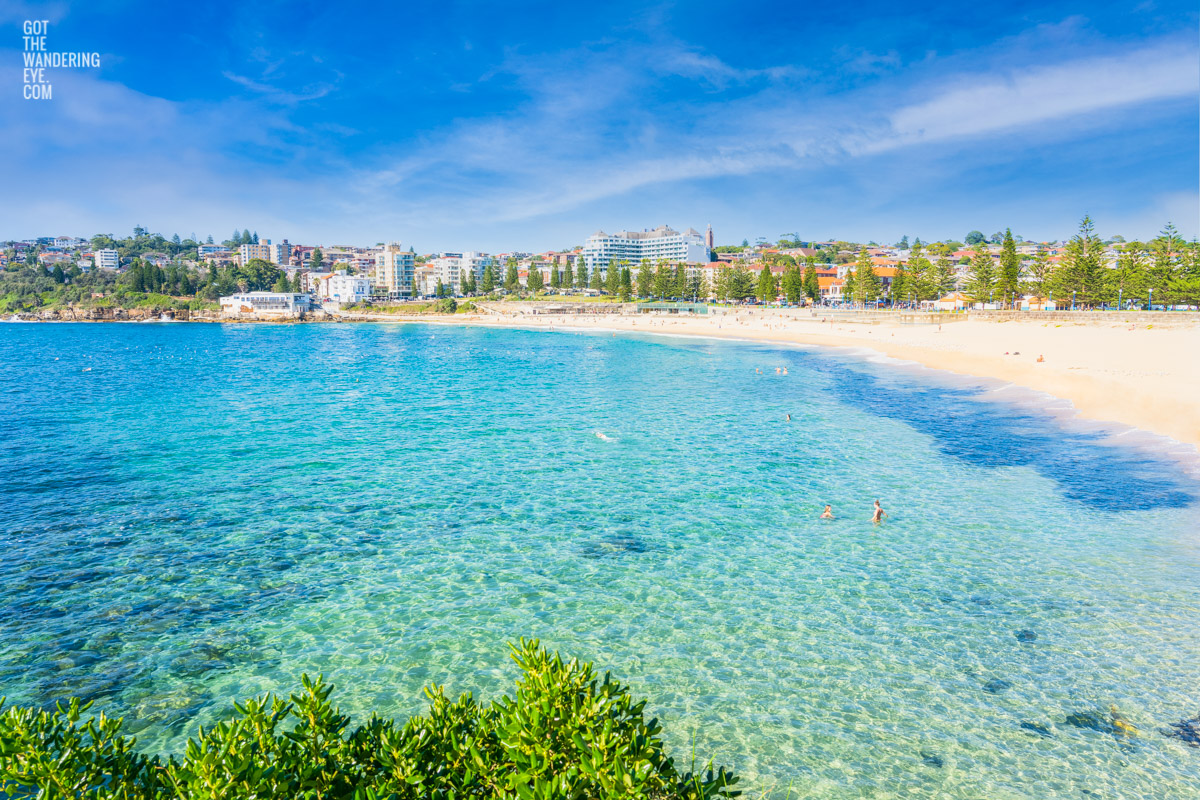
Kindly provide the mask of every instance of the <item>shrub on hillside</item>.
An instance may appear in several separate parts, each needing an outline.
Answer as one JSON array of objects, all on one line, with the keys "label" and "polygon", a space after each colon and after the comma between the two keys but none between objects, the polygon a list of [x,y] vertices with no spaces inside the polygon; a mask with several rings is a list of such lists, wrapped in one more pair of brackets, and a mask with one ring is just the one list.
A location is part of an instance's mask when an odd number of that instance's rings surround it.
[{"label": "shrub on hillside", "polygon": [[271,694],[235,705],[238,714],[190,739],[183,755],[165,759],[136,752],[133,738],[120,735],[121,720],[102,715],[82,720],[90,705],[73,700],[51,712],[13,707],[0,715],[0,793],[15,797],[62,797],[107,800],[153,798],[310,798],[358,800],[437,798],[546,798],[686,798],[694,800],[737,796],[735,776],[724,769],[682,773],[665,754],[657,720],[644,720],[645,701],[637,701],[607,673],[599,680],[589,662],[565,661],[529,640],[511,648],[522,673],[514,695],[484,706],[468,693],[451,702],[439,686],[427,688],[430,710],[401,724],[375,716],[357,728],[328,701],[334,687],[302,677],[303,689],[286,700]]}]

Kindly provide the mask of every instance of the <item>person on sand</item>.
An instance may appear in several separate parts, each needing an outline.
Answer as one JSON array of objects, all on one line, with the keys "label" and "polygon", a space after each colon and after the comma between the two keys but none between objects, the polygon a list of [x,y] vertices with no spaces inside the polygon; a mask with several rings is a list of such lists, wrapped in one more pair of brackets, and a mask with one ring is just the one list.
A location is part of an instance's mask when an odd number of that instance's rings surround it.
[{"label": "person on sand", "polygon": [[873,523],[878,524],[882,522],[882,519],[889,515],[882,508],[878,499],[874,500],[874,506],[872,520]]},{"label": "person on sand", "polygon": [[832,520],[835,518],[832,509],[831,504],[827,504],[824,509],[823,513],[820,515],[820,519],[827,519]]}]

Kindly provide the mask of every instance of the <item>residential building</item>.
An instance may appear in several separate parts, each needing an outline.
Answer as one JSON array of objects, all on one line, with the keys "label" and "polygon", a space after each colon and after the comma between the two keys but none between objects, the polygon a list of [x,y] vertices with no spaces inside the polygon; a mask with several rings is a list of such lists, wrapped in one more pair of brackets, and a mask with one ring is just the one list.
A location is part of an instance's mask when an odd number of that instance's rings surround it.
[{"label": "residential building", "polygon": [[118,251],[114,249],[101,249],[94,252],[94,263],[98,269],[104,269],[115,270],[119,269],[120,263],[120,259]]},{"label": "residential building", "polygon": [[462,294],[462,279],[465,274],[472,274],[477,283],[482,282],[485,268],[494,261],[488,254],[476,252],[466,252],[464,253],[441,253],[435,258],[430,260],[429,265],[434,271],[433,280],[436,290],[436,283],[440,280],[445,287],[450,287],[453,294]]},{"label": "residential building", "polygon": [[221,314],[234,316],[245,314],[295,316],[312,309],[311,296],[304,293],[280,293],[260,291],[256,291],[220,297]]},{"label": "residential building", "polygon": [[238,252],[239,266],[245,266],[251,259],[261,259],[267,261],[271,261],[271,245],[270,240],[264,240],[258,244],[243,244],[239,246]]},{"label": "residential building", "polygon": [[331,280],[334,274],[333,272],[318,272],[308,271],[302,273],[303,277],[302,289],[307,292],[318,298],[327,297],[328,289],[328,281]]},{"label": "residential building", "polygon": [[306,273],[305,284],[317,302],[356,303],[370,296],[371,286],[368,278],[339,271],[331,273]]},{"label": "residential building", "polygon": [[275,244],[268,244],[270,256],[268,260],[272,263],[278,265],[285,266],[289,264],[292,250],[291,246],[286,238],[280,242]]},{"label": "residential building", "polygon": [[590,271],[600,269],[606,273],[610,261],[626,261],[634,265],[646,259],[652,263],[661,261],[702,264],[709,264],[709,252],[703,236],[691,227],[681,233],[663,224],[652,231],[633,232],[625,231],[610,235],[601,230],[589,237],[582,252]]},{"label": "residential building", "polygon": [[430,263],[427,262],[414,267],[414,278],[415,296],[426,297],[432,296],[436,293],[436,289],[439,278],[439,271]]},{"label": "residential building", "polygon": [[376,253],[373,284],[392,297],[412,297],[415,262],[415,253],[411,250],[403,250],[398,240],[387,244]]}]

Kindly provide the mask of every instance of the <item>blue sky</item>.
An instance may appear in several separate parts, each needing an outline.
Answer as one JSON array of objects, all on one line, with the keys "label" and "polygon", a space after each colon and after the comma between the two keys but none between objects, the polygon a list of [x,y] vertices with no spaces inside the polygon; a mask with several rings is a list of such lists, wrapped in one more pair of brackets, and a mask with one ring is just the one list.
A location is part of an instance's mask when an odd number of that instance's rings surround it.
[{"label": "blue sky", "polygon": [[[0,79],[0,160],[7,189],[0,198],[0,239],[57,234],[127,233],[136,224],[158,232],[226,238],[235,227],[301,243],[359,243],[399,239],[420,250],[537,250],[577,245],[596,229],[713,226],[719,244],[799,232],[802,238],[894,241],[904,234],[934,239],[1005,228],[1036,240],[1069,235],[1086,212],[1104,235],[1151,236],[1170,219],[1189,237],[1200,234],[1200,61],[1197,4],[1185,2],[764,3],[506,3],[22,2],[0,0]],[[21,22],[48,18],[48,49],[100,51],[102,68],[52,71],[53,100],[22,100]]]}]

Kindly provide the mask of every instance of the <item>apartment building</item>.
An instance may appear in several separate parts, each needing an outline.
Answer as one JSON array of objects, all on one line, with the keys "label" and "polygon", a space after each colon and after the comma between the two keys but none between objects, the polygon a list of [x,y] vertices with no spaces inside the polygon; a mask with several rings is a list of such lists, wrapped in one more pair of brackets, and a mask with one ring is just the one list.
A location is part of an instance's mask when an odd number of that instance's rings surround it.
[{"label": "apartment building", "polygon": [[93,255],[94,261],[96,268],[101,269],[118,270],[120,263],[120,259],[118,251],[114,249],[103,249],[95,251]]},{"label": "apartment building", "polygon": [[240,266],[245,266],[251,259],[260,259],[266,261],[271,261],[272,251],[270,240],[263,240],[258,244],[243,244],[238,247],[238,262]]},{"label": "apartment building", "polygon": [[374,286],[384,291],[391,297],[411,297],[413,284],[415,265],[415,253],[410,249],[405,251],[398,240],[385,245],[376,253],[373,280]]}]

